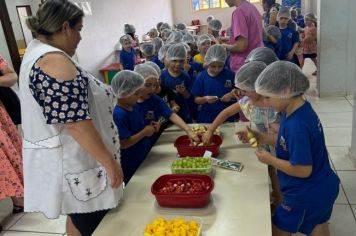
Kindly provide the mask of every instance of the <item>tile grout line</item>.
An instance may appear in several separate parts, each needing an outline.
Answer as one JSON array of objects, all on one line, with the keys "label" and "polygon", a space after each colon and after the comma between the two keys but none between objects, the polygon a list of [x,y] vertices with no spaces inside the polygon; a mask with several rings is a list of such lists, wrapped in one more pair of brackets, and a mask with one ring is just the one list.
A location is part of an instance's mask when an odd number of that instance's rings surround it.
[{"label": "tile grout line", "polygon": [[27,213],[23,213],[22,216],[17,219],[13,224],[9,226],[7,230],[11,230],[12,227],[20,221],[20,219],[22,219],[25,215]]},{"label": "tile grout line", "polygon": [[50,232],[42,232],[36,231],[22,230],[24,231],[20,230],[4,230],[1,232],[14,232],[29,233],[43,234],[47,234],[60,235],[64,235],[65,233],[64,234],[60,233]]}]

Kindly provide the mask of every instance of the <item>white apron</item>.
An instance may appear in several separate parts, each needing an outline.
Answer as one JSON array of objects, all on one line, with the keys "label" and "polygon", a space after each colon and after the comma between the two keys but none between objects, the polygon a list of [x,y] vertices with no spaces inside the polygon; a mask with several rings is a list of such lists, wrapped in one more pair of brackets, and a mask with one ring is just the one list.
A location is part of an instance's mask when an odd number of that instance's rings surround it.
[{"label": "white apron", "polygon": [[[46,123],[42,110],[32,95],[29,88],[29,77],[32,66],[41,56],[49,52],[59,51],[67,55],[60,50],[43,43],[35,39],[28,46],[21,65],[19,94],[21,104],[23,140],[24,196],[25,212],[42,212],[49,218],[58,218],[60,214],[81,213],[87,213],[99,210],[115,208],[124,194],[122,185],[117,189],[112,189],[109,184],[109,180],[103,167],[83,149],[69,134],[62,124],[50,125]],[[82,72],[88,79],[88,96],[90,116],[94,125],[107,148],[120,164],[120,150],[118,132],[112,118],[112,111],[114,104],[114,96],[110,87],[102,83],[88,73]]]}]

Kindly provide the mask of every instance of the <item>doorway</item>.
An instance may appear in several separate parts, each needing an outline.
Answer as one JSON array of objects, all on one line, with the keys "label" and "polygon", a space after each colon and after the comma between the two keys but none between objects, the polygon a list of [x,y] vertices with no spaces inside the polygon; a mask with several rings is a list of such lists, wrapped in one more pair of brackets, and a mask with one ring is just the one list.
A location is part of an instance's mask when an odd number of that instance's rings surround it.
[{"label": "doorway", "polygon": [[32,39],[33,39],[33,35],[31,31],[26,27],[26,19],[30,16],[32,15],[31,9],[30,5],[25,5],[21,6],[16,6],[16,8],[20,24],[23,37],[22,39],[17,40],[17,45],[20,56],[22,58],[23,55],[27,46]]}]

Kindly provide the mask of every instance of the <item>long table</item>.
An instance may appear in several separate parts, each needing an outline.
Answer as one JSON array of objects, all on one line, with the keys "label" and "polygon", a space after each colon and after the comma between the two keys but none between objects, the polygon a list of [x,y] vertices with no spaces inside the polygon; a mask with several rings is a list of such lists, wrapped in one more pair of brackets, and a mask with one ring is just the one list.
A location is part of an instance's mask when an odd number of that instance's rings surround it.
[{"label": "long table", "polygon": [[95,231],[93,236],[139,236],[143,234],[146,225],[159,216],[168,217],[172,215],[201,217],[203,221],[202,231],[204,236],[271,236],[271,221],[268,176],[267,166],[259,162],[254,153],[254,149],[245,144],[238,143],[233,137],[235,130],[243,129],[244,125],[240,123],[231,123],[220,126],[220,130],[223,136],[223,143],[220,149],[220,154],[218,158],[242,162],[245,166],[241,173],[219,168],[215,169],[214,181],[215,185],[210,203],[207,207],[200,209],[186,209],[162,208],[157,205],[155,198],[151,193],[151,185],[159,176],[170,173],[170,165],[177,156],[177,152],[173,144],[176,138],[184,133],[175,126],[165,130],[145,160],[125,188],[124,197],[119,207],[110,211],[105,217]]}]

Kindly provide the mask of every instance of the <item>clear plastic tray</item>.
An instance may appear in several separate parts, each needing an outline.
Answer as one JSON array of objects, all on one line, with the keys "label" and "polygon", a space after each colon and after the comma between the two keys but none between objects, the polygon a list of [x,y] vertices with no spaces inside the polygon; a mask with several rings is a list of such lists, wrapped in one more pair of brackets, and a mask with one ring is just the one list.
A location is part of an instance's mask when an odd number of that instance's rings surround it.
[{"label": "clear plastic tray", "polygon": [[204,174],[208,175],[213,176],[213,165],[212,160],[209,166],[205,168],[184,168],[174,167],[174,163],[177,161],[182,161],[182,159],[180,158],[171,163],[171,169],[172,173],[177,174]]},{"label": "clear plastic tray", "polygon": [[[174,219],[180,218],[188,222],[192,221],[193,220],[197,222],[199,226],[199,229],[196,235],[197,236],[202,236],[203,219],[201,217],[191,216],[173,215],[157,215],[148,222],[143,230],[143,232],[145,232],[145,229],[148,224],[152,224],[154,221],[155,220],[159,218],[162,218],[167,221],[170,221]],[[142,234],[144,235],[144,233]]]}]

